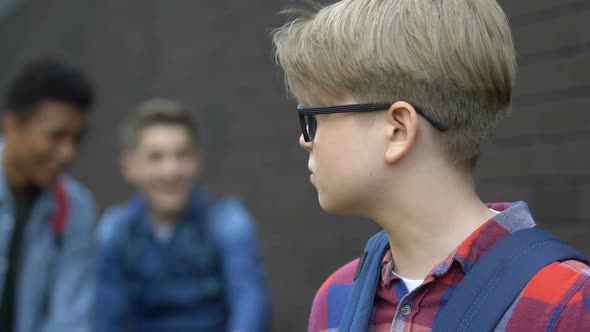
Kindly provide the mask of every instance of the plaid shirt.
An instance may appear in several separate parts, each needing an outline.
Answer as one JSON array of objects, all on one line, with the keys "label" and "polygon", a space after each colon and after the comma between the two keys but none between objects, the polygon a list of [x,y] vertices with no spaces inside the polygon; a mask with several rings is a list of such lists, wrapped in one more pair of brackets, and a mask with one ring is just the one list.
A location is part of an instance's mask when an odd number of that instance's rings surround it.
[{"label": "plaid shirt", "polygon": [[[403,281],[392,272],[393,263],[391,253],[388,249],[382,263],[382,276],[374,302],[372,332],[415,332],[430,331],[435,319],[467,272],[488,249],[512,232],[533,227],[535,224],[525,204],[489,204],[492,209],[502,212],[483,225],[466,239],[451,255],[432,269],[421,285],[409,294]],[[566,261],[561,263],[553,263],[540,270],[531,280],[503,317],[495,331],[590,331],[590,267],[576,261]],[[327,279],[316,295],[312,308],[308,332],[333,332],[337,330],[358,263],[358,259],[343,266]]]}]

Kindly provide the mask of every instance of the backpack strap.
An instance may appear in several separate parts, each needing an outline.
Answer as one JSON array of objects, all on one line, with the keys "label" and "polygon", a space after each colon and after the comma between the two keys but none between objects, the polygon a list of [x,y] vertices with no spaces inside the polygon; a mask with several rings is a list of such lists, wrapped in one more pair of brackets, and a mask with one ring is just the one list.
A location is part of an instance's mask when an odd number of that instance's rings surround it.
[{"label": "backpack strap", "polygon": [[575,260],[588,263],[588,259],[571,247],[549,233],[536,228],[531,228],[512,233],[500,241],[481,257],[479,261],[468,271],[464,279],[453,292],[448,302],[437,316],[432,328],[433,332],[462,331],[492,331],[525,287],[538,271],[550,264],[567,260]]},{"label": "backpack strap", "polygon": [[54,200],[56,204],[56,211],[50,221],[50,224],[53,231],[56,245],[57,248],[60,249],[62,245],[64,232],[67,225],[67,221],[69,216],[70,203],[68,198],[63,180],[59,180],[56,184],[52,189]]},{"label": "backpack strap", "polygon": [[374,300],[379,282],[378,282],[381,272],[381,265],[385,251],[389,248],[389,241],[385,231],[381,231],[373,236],[368,242],[363,253],[362,253],[355,279],[339,327],[339,332],[346,332],[367,331],[372,317]]},{"label": "backpack strap", "polygon": [[[56,206],[55,214],[50,218],[50,226],[52,230],[56,249],[52,257],[52,264],[55,264],[57,259],[56,255],[60,254],[63,244],[63,237],[69,216],[70,204],[66,191],[63,179],[60,179],[51,190]],[[44,317],[49,317],[50,289],[55,281],[55,271],[49,271],[49,280],[48,285],[43,292],[43,295],[41,299],[41,310]]]}]

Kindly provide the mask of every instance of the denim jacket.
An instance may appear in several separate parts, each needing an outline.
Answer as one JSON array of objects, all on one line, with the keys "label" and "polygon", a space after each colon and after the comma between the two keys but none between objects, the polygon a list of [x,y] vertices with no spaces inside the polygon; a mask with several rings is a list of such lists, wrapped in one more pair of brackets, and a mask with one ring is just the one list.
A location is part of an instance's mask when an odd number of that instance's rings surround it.
[{"label": "denim jacket", "polygon": [[[205,209],[209,211],[204,219],[190,212],[177,226],[173,240],[165,246],[158,245],[153,236],[145,203],[141,197],[137,197],[126,204],[110,209],[101,220],[98,232],[100,252],[98,262],[96,332],[129,331],[129,319],[138,331],[221,331],[264,332],[268,330],[270,308],[267,287],[260,262],[254,222],[239,201],[235,199],[225,199],[211,204],[203,202],[211,199],[205,191],[197,189],[189,209],[197,212]],[[211,241],[217,253],[222,288],[221,297],[203,298],[204,292],[213,294],[211,280],[205,277],[206,270],[196,257],[190,258],[190,252],[202,241]],[[125,260],[128,251],[139,238],[143,239],[142,256]],[[198,240],[193,233],[206,228],[207,239]],[[139,298],[131,295],[135,287],[140,287]]]},{"label": "denim jacket", "polygon": [[[17,273],[15,300],[15,332],[89,332],[92,324],[93,286],[93,228],[96,216],[94,202],[90,193],[80,184],[70,177],[64,176],[62,180],[69,207],[65,230],[61,238],[61,247],[56,246],[55,233],[50,225],[50,221],[56,211],[57,206],[53,194],[48,190],[44,190],[35,203],[23,236],[20,261],[21,265]],[[0,295],[3,290],[8,264],[9,251],[15,219],[14,199],[7,185],[2,160],[3,146],[0,142]]]}]

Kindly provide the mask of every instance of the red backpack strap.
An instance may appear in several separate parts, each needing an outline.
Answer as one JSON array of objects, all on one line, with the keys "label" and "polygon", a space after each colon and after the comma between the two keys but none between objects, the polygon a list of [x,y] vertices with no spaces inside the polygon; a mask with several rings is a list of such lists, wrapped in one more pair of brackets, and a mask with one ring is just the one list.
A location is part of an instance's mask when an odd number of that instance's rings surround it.
[{"label": "red backpack strap", "polygon": [[[64,180],[60,178],[51,190],[56,206],[54,215],[50,218],[50,225],[52,229],[56,248],[58,252],[62,250],[63,234],[67,225],[67,221],[69,216],[69,200],[66,192]],[[48,317],[49,311],[49,288],[46,288],[43,295],[42,302],[42,311],[46,317]],[[53,275],[50,275],[50,283],[55,281],[55,271],[52,271]],[[51,261],[54,265],[56,261]],[[55,260],[55,257],[51,258]]]},{"label": "red backpack strap", "polygon": [[69,212],[69,202],[65,187],[64,181],[61,178],[54,186],[52,189],[54,200],[56,203],[56,211],[51,220],[51,226],[56,236],[60,237],[64,232],[67,223]]}]

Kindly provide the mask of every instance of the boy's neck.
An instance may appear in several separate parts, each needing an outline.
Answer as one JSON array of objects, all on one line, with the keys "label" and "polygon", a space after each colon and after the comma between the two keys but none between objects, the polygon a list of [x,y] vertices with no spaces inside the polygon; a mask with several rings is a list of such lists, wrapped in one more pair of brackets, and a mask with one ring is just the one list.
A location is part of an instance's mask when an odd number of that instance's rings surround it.
[{"label": "boy's neck", "polygon": [[4,173],[4,175],[8,188],[13,195],[18,196],[24,193],[25,194],[33,187],[29,180],[27,176],[23,171],[21,167],[16,163],[14,158],[12,149],[12,145],[6,143],[2,151],[3,155],[2,158]]},{"label": "boy's neck", "polygon": [[154,223],[158,225],[172,225],[176,224],[180,216],[180,213],[175,213],[164,211],[160,211],[154,208],[150,209],[150,214]]},{"label": "boy's neck", "polygon": [[[374,206],[372,219],[378,223],[388,234],[395,267],[395,272],[402,277],[413,279],[424,279],[434,266],[441,262],[450,254],[472,233],[495,214],[484,205],[476,194],[471,174],[457,172],[448,172],[452,174],[443,174],[431,172],[422,174],[404,180],[396,179],[396,186],[392,186],[395,193],[394,199],[383,199],[381,203]],[[407,188],[402,193],[398,188]]]}]

